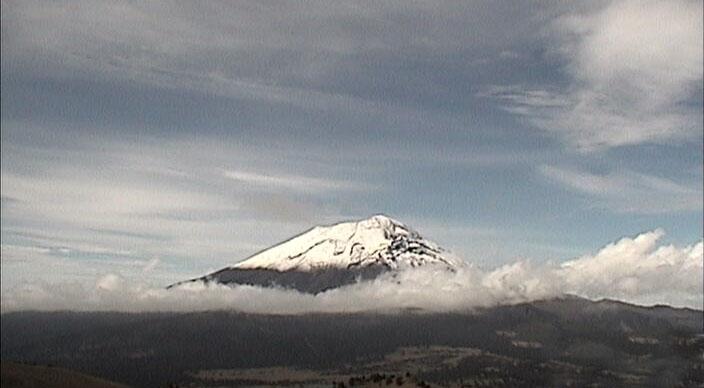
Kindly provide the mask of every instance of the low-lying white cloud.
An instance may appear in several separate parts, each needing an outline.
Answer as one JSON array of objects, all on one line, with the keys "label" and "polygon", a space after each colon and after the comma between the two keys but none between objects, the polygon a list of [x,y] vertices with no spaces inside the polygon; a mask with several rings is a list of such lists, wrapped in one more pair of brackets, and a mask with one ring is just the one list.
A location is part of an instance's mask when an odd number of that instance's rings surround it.
[{"label": "low-lying white cloud", "polygon": [[524,260],[483,272],[470,264],[454,273],[438,268],[428,267],[386,274],[372,281],[362,282],[314,295],[283,289],[242,286],[205,285],[201,283],[193,283],[174,289],[154,288],[112,273],[100,276],[92,287],[75,283],[25,283],[2,292],[2,312],[31,309],[48,310],[195,311],[222,309],[261,313],[350,312],[373,310],[378,311],[397,311],[404,308],[418,308],[430,311],[451,311],[503,304],[511,304],[571,294],[594,299],[611,298],[639,304],[667,304],[701,309],[704,302],[701,291],[704,255],[702,242],[683,247],[659,244],[663,231],[655,230],[609,244],[595,253],[561,263],[537,264]]},{"label": "low-lying white cloud", "polygon": [[661,229],[641,234],[634,238],[625,238],[606,246],[594,255],[589,255],[563,263],[557,271],[566,291],[592,298],[607,297],[632,301],[643,304],[665,303],[702,308],[702,292],[703,246],[702,242],[687,247],[679,248],[672,245],[658,245],[658,241],[665,234]]}]

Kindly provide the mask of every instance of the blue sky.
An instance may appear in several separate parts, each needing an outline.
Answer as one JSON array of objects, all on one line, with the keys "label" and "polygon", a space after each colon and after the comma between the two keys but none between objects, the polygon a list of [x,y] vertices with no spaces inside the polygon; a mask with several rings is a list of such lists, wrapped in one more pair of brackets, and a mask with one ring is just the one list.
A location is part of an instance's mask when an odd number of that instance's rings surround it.
[{"label": "blue sky", "polygon": [[698,1],[640,2],[345,2],[208,2],[2,2],[2,289],[30,280],[83,282],[109,272],[142,278],[155,286],[225,266],[315,225],[385,213],[406,223],[471,262],[489,269],[521,258],[560,261],[592,253],[611,241],[660,228],[666,232],[664,243],[691,245],[702,239],[702,3]]}]

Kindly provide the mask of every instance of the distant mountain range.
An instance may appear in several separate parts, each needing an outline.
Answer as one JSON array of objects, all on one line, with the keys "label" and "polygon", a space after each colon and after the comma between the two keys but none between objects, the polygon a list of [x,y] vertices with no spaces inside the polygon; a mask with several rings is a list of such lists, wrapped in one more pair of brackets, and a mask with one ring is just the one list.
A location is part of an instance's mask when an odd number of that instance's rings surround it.
[{"label": "distant mountain range", "polygon": [[4,363],[9,360],[54,365],[133,386],[150,387],[304,386],[330,386],[334,383],[373,382],[367,386],[396,386],[398,381],[426,382],[433,386],[587,387],[704,387],[702,311],[661,306],[644,307],[606,300],[596,302],[574,297],[566,297],[535,302],[450,313],[431,313],[412,311],[390,314],[368,313],[346,314],[262,315],[223,311],[184,313],[17,312],[2,315],[0,355]]},{"label": "distant mountain range", "polygon": [[382,273],[431,265],[453,271],[464,263],[433,242],[422,237],[419,233],[400,222],[383,215],[376,215],[366,219],[354,222],[345,222],[327,226],[317,226],[304,233],[258,253],[244,261],[199,278],[173,284],[167,288],[179,287],[197,283],[242,284],[265,286],[277,286],[314,294],[361,280],[373,279]]}]

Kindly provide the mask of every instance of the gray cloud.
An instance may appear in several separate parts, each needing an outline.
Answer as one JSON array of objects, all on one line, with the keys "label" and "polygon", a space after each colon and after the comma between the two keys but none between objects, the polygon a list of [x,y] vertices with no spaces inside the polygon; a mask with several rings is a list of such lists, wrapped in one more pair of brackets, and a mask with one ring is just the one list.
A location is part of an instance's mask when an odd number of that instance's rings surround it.
[{"label": "gray cloud", "polygon": [[[459,112],[470,107],[466,97],[478,81],[493,81],[474,65],[507,61],[506,52],[527,55],[526,51],[540,46],[533,40],[545,20],[564,11],[564,6],[535,2],[508,5],[497,3],[479,5],[446,0],[442,5],[422,2],[355,2],[347,4],[331,4],[324,2],[292,2],[272,7],[253,2],[199,4],[164,2],[144,4],[129,2],[54,2],[50,4],[30,1],[18,3],[7,2],[3,8],[3,72],[6,78],[55,78],[65,80],[99,80],[117,83],[135,82],[153,87],[182,90],[267,103],[292,105],[306,109],[343,111],[376,117],[389,116],[396,120],[410,115],[417,121],[435,110]],[[508,68],[504,75],[514,74]]]}]

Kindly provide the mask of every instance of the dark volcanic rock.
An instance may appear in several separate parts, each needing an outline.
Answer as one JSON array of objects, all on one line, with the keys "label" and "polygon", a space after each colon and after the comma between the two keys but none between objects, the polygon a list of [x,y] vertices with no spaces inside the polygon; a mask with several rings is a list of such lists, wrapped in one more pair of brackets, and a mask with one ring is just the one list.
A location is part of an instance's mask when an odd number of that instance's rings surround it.
[{"label": "dark volcanic rock", "polygon": [[462,261],[402,223],[382,215],[377,215],[368,219],[325,226],[317,226],[301,234],[262,251],[238,263],[202,277],[173,284],[169,288],[196,282],[251,285],[267,287],[275,286],[315,294],[334,288],[352,284],[360,280],[370,280],[385,272],[427,266],[435,266],[452,271],[463,265]]},{"label": "dark volcanic rock", "polygon": [[199,278],[173,284],[166,288],[175,287],[195,282],[216,283],[230,285],[250,285],[266,287],[278,287],[295,290],[306,293],[317,294],[333,288],[351,284],[359,281],[370,280],[389,270],[386,266],[371,266],[367,267],[346,269],[336,268],[330,268],[313,271],[277,271],[265,269],[251,269],[227,268]]}]

